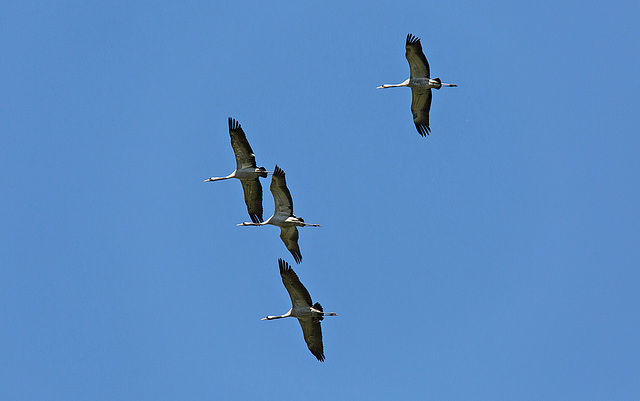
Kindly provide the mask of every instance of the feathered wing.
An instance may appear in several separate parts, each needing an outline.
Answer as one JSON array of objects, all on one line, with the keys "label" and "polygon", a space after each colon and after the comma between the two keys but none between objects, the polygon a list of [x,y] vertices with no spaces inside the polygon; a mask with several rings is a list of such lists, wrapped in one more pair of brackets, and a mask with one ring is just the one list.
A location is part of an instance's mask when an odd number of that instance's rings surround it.
[{"label": "feathered wing", "polygon": [[[270,186],[270,190],[274,198],[275,208],[275,214],[280,214],[286,216],[293,216],[293,201],[289,190],[286,185],[285,172],[276,165],[272,176],[272,180]],[[297,233],[296,235],[296,242],[297,240]]]},{"label": "feathered wing", "polygon": [[412,87],[412,100],[411,109],[414,123],[419,134],[423,137],[429,135],[430,131],[429,122],[429,115],[432,98],[432,90],[429,88],[422,88]]},{"label": "feathered wing", "polygon": [[298,319],[302,329],[304,338],[307,344],[308,348],[315,357],[320,361],[324,361],[325,357],[323,351],[322,333],[321,328],[321,324],[319,318],[312,318]]},{"label": "feathered wing", "polygon": [[420,39],[408,33],[406,41],[406,51],[405,55],[410,66],[410,78],[430,78],[430,70],[428,62],[423,52]]},{"label": "feathered wing", "polygon": [[278,259],[279,267],[281,277],[284,285],[291,299],[293,308],[300,307],[310,307],[312,304],[312,300],[310,295],[307,290],[301,282],[295,272],[287,262],[282,259]]},{"label": "feathered wing", "polygon": [[231,140],[231,144],[235,155],[237,169],[256,167],[256,163],[255,156],[243,130],[238,122],[232,118],[228,118],[229,128],[229,132]]},{"label": "feathered wing", "polygon": [[[284,285],[291,299],[293,308],[300,307],[308,307],[312,306],[312,301],[311,297],[307,290],[301,282],[297,275],[286,261],[279,259],[279,268],[281,277]],[[311,353],[320,361],[324,361],[325,357],[323,351],[322,335],[320,321],[323,317],[297,318],[302,328],[304,338]],[[322,311],[322,306],[317,302],[313,307],[318,310]]]},{"label": "feathered wing", "polygon": [[296,226],[289,226],[287,227],[281,227],[281,232],[280,237],[285,245],[292,255],[294,259],[298,264],[302,262],[302,257],[298,242],[299,234]]},{"label": "feathered wing", "polygon": [[250,218],[255,223],[259,223],[263,221],[263,211],[262,200],[263,196],[262,187],[258,177],[254,179],[241,179],[241,181],[244,193],[244,198]]}]

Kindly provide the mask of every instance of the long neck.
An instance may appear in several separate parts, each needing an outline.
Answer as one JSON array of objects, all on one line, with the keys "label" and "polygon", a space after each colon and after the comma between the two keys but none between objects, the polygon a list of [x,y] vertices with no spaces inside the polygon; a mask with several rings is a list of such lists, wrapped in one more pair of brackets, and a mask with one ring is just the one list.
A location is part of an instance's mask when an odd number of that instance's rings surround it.
[{"label": "long neck", "polygon": [[409,84],[410,80],[408,79],[402,83],[398,84],[384,84],[378,87],[377,88],[377,89],[384,88],[398,87],[409,86]]},{"label": "long neck", "polygon": [[234,178],[234,174],[231,174],[231,175],[224,177],[212,177],[206,180],[205,181],[205,182],[216,181],[224,180],[232,178]]},{"label": "long neck", "polygon": [[282,316],[268,316],[264,319],[262,320],[271,320],[285,318],[290,316],[280,315]]},{"label": "long neck", "polygon": [[272,224],[271,221],[273,219],[273,215],[266,220],[262,222],[258,223],[250,222],[244,222],[236,225],[239,226],[261,226],[269,224]]},{"label": "long neck", "polygon": [[260,226],[264,225],[269,224],[268,221],[270,220],[265,221],[260,223],[248,222],[244,222],[236,225],[239,226]]},{"label": "long neck", "polygon": [[270,320],[279,319],[283,318],[290,317],[292,313],[292,309],[291,308],[288,312],[283,315],[279,316],[268,316],[262,319],[263,320]]}]

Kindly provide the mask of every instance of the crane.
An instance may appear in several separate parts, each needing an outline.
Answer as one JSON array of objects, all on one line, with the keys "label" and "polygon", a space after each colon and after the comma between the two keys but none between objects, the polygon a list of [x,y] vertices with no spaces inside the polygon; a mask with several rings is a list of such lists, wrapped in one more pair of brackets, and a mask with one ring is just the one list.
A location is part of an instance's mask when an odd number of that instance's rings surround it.
[{"label": "crane", "polygon": [[257,167],[255,156],[240,124],[230,116],[228,120],[231,143],[236,159],[236,170],[228,176],[222,177],[211,177],[203,182],[219,181],[234,178],[239,179],[243,188],[245,203],[252,222],[258,223],[263,221],[262,188],[259,177],[265,178],[269,172],[263,167]]},{"label": "crane", "polygon": [[307,226],[320,227],[320,224],[314,224],[306,223],[303,218],[294,216],[293,213],[293,201],[289,190],[286,184],[285,173],[281,168],[276,165],[273,172],[270,188],[274,199],[275,207],[274,213],[270,218],[263,222],[244,222],[237,225],[240,226],[261,226],[269,224],[280,227],[281,231],[280,237],[287,248],[291,253],[297,263],[301,263],[302,257],[298,243],[299,234],[298,233],[297,226],[303,227]]},{"label": "crane", "polygon": [[429,119],[429,114],[432,98],[432,88],[438,90],[442,87],[456,87],[456,84],[452,84],[442,83],[440,78],[430,78],[430,69],[429,64],[423,52],[420,39],[408,33],[406,41],[406,51],[405,55],[408,61],[410,68],[410,78],[400,84],[383,84],[376,89],[407,86],[411,88],[412,94],[412,100],[411,109],[415,126],[420,135],[424,137],[430,134]]},{"label": "crane", "polygon": [[288,312],[283,315],[277,316],[268,316],[260,320],[270,320],[291,317],[297,318],[301,326],[304,338],[311,353],[321,362],[325,359],[322,339],[321,322],[325,316],[336,316],[337,314],[332,312],[328,313],[323,311],[322,306],[317,302],[313,304],[310,294],[300,280],[295,272],[285,260],[278,259],[280,273],[283,283],[291,299],[292,307]]}]

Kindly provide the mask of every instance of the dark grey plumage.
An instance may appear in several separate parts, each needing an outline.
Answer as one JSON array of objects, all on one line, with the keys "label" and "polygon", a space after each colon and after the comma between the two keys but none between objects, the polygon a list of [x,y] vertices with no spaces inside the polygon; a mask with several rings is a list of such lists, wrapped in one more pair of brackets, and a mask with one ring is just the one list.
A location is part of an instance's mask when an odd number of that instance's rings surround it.
[{"label": "dark grey plumage", "polygon": [[430,69],[428,61],[423,51],[420,40],[421,39],[409,33],[406,39],[406,51],[405,55],[410,65],[410,78],[424,77],[429,78],[430,76]]},{"label": "dark grey plumage", "polygon": [[419,134],[424,137],[430,134],[429,119],[429,115],[432,99],[432,89],[439,89],[444,86],[451,87],[458,86],[453,84],[442,83],[439,78],[430,78],[430,68],[427,59],[422,50],[420,39],[409,33],[406,39],[406,51],[405,55],[410,67],[410,78],[399,84],[384,84],[378,87],[378,89],[396,87],[410,87],[412,92],[412,98],[411,109],[414,123]]},{"label": "dark grey plumage", "polygon": [[[236,160],[236,170],[251,168],[258,168],[253,151],[240,124],[230,116],[228,120],[229,128],[229,133]],[[254,178],[240,178],[243,189],[245,203],[250,217],[253,222],[258,223],[263,221],[263,211],[262,200],[263,196],[262,187],[258,177]],[[258,176],[267,178],[267,173],[264,167],[259,168],[265,172]]]},{"label": "dark grey plumage", "polygon": [[[320,311],[324,311],[319,303],[313,304],[311,297],[304,285],[302,284],[297,275],[291,267],[286,261],[279,259],[279,264],[280,274],[284,285],[291,299],[293,308],[302,307],[312,307]],[[322,333],[320,321],[323,320],[323,315],[297,319],[302,329],[304,338],[310,352],[320,361],[324,361],[325,359],[323,348]]]},{"label": "dark grey plumage", "polygon": [[280,237],[287,248],[291,253],[297,263],[301,263],[302,257],[298,243],[298,226],[303,227],[309,226],[320,227],[319,224],[306,223],[303,218],[299,217],[293,215],[293,201],[286,183],[285,172],[276,165],[274,170],[270,187],[274,199],[275,207],[274,214],[265,221],[261,223],[251,222],[243,222],[238,226],[254,226],[273,225],[278,226],[281,230]]},{"label": "dark grey plumage", "polygon": [[[430,131],[429,122],[429,115],[432,98],[432,93],[431,88],[419,87],[411,87],[412,93],[412,98],[411,109],[414,123],[418,132],[423,137],[429,135]],[[421,45],[420,39],[409,33],[406,40],[406,51],[405,55],[410,67],[410,80],[418,78],[430,78],[430,67]]]},{"label": "dark grey plumage", "polygon": [[[274,198],[275,208],[274,214],[280,214],[284,216],[296,217],[293,214],[293,202],[291,194],[287,186],[284,171],[276,165],[273,172],[270,190]],[[303,260],[298,242],[299,237],[298,228],[294,225],[289,226],[280,226],[281,232],[279,236],[298,264]]]}]

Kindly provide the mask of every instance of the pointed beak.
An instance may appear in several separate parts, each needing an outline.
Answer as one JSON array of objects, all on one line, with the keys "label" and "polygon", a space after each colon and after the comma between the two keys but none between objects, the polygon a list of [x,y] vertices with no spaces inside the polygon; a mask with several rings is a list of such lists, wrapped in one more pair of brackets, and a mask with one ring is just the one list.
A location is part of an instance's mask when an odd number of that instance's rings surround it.
[{"label": "pointed beak", "polygon": [[210,178],[203,181],[204,182],[214,181]]}]

